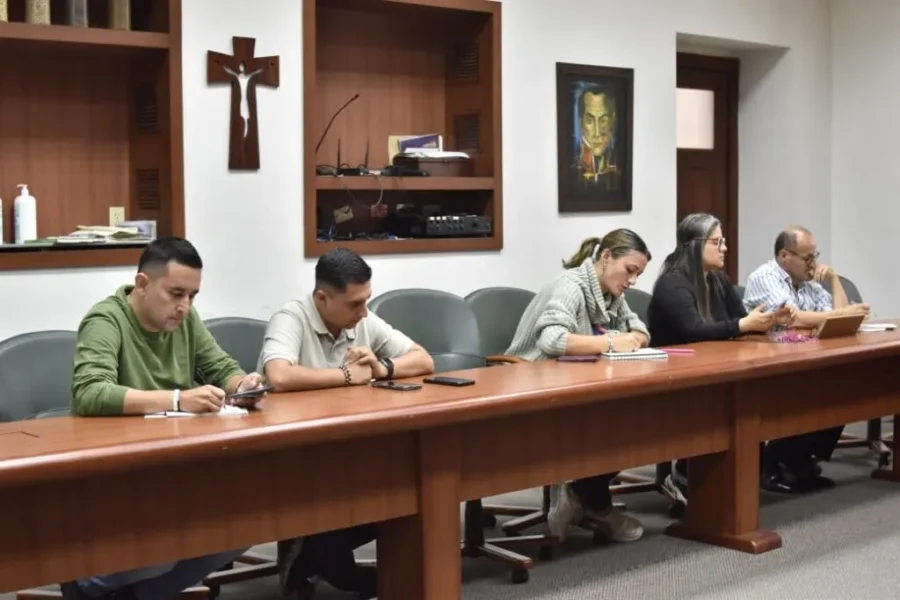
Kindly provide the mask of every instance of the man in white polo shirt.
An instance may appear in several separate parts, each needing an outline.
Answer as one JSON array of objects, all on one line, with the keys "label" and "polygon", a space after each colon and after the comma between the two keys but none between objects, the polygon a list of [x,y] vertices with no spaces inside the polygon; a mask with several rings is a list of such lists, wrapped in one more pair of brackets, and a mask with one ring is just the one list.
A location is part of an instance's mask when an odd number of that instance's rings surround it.
[{"label": "man in white polo shirt", "polygon": [[[384,380],[428,374],[434,371],[433,359],[426,350],[366,308],[371,295],[371,268],[357,253],[344,248],[337,248],[322,255],[317,262],[315,290],[301,299],[290,301],[272,316],[267,328],[259,361],[259,370],[278,391],[298,391],[367,384],[373,380]],[[353,550],[375,538],[374,524],[279,542],[279,561],[283,590],[287,594],[304,585],[308,577],[319,576],[340,589],[356,591],[361,599],[375,597],[376,579],[374,570],[356,567]]]}]

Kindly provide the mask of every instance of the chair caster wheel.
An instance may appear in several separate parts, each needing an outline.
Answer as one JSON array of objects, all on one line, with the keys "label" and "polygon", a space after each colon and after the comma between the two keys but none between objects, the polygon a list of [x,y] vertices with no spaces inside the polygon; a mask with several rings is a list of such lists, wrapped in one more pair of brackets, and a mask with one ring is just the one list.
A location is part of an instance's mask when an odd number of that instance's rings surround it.
[{"label": "chair caster wheel", "polygon": [[686,512],[687,508],[685,503],[680,502],[675,502],[669,509],[669,516],[675,519],[682,520],[686,516]]},{"label": "chair caster wheel", "polygon": [[209,592],[208,596],[209,600],[214,600],[219,597],[221,591],[220,586],[216,585],[215,586],[211,585],[207,585]]},{"label": "chair caster wheel", "polygon": [[879,454],[878,463],[879,467],[888,467],[890,463],[890,453],[885,452]]},{"label": "chair caster wheel", "polygon": [[517,568],[512,570],[511,575],[511,579],[513,584],[522,584],[528,582],[529,578],[529,570],[522,568]]},{"label": "chair caster wheel", "polygon": [[484,527],[489,528],[494,528],[497,524],[497,520],[495,515],[491,514],[483,514],[482,523]]}]

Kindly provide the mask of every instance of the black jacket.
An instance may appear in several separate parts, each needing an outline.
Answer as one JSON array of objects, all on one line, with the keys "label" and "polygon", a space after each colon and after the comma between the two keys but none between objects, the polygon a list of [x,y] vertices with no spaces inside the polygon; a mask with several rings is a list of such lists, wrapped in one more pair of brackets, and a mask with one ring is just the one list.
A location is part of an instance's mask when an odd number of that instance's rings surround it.
[{"label": "black jacket", "polygon": [[704,322],[699,312],[696,292],[690,280],[679,271],[668,271],[657,280],[648,310],[648,325],[653,346],[657,347],[706,341],[727,340],[740,335],[739,322],[747,313],[735,289],[722,271],[710,273],[707,277],[710,294],[710,320]]}]

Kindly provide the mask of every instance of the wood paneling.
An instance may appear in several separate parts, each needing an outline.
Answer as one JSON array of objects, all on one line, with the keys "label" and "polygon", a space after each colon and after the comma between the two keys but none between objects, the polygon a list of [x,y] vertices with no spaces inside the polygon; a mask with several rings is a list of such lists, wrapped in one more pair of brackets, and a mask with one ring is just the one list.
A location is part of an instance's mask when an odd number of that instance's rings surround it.
[{"label": "wood paneling", "polygon": [[219,457],[199,463],[153,467],[138,466],[123,472],[81,479],[48,481],[24,487],[4,488],[0,498],[0,530],[4,531],[0,554],[0,592],[131,568],[135,565],[150,565],[207,553],[213,547],[223,551],[354,525],[401,518],[418,512],[415,442],[411,434],[344,441],[317,447],[315,453],[301,447],[248,456],[223,452]]},{"label": "wood paneling", "polygon": [[[500,4],[483,0],[448,2],[444,0],[317,0],[304,0],[304,101],[305,256],[319,256],[335,243],[369,254],[500,249],[502,245],[502,197],[500,103]],[[317,166],[337,167],[339,143],[341,166],[379,169],[389,165],[388,136],[431,133],[443,135],[445,150],[459,149],[471,153],[474,177],[393,178],[408,194],[402,203],[420,210],[435,199],[416,193],[421,190],[490,190],[490,196],[479,198],[476,214],[492,216],[494,232],[488,242],[482,239],[420,239],[398,242],[391,240],[317,242],[317,233],[331,200],[317,190],[341,190],[342,183],[315,175]],[[350,234],[371,234],[385,228],[385,224],[355,220],[344,226]],[[317,152],[315,147],[337,110],[358,93],[360,97],[337,116]],[[349,189],[378,189],[376,182],[345,177]],[[460,214],[444,208],[440,214]]]},{"label": "wood paneling", "polygon": [[[4,201],[4,243],[14,241],[13,203],[17,193],[16,184],[26,183],[37,200],[38,237],[65,235],[79,225],[107,225],[111,206],[125,206],[127,219],[156,219],[158,235],[184,235],[181,101],[181,0],[133,0],[132,31],[109,30],[106,0],[89,1],[90,28],[77,28],[62,24],[64,1],[54,0],[51,6],[54,25],[44,26],[15,22],[24,20],[24,0],[10,2],[10,23],[0,23],[0,49],[16,53],[16,59],[0,62],[0,196]],[[57,250],[0,248],[0,269],[29,269],[104,266],[134,263],[135,252],[112,246]]]},{"label": "wood paneling", "polygon": [[393,134],[446,133],[444,125],[445,103],[445,60],[443,28],[433,19],[419,20],[403,15],[383,15],[319,7],[317,19],[318,30],[315,131],[321,133],[336,110],[358,92],[361,97],[336,119],[317,156],[317,164],[335,165],[338,143],[340,139],[342,161],[354,167],[363,163],[367,142],[371,143],[369,168],[380,168],[390,163],[387,154],[387,137]]},{"label": "wood paneling", "polygon": [[13,203],[17,184],[26,183],[37,200],[38,237],[71,233],[77,225],[108,224],[108,206],[129,204],[129,61],[123,56],[90,56],[66,50],[25,53],[16,59],[0,62],[0,169],[0,197],[4,198],[5,241],[12,241]]}]

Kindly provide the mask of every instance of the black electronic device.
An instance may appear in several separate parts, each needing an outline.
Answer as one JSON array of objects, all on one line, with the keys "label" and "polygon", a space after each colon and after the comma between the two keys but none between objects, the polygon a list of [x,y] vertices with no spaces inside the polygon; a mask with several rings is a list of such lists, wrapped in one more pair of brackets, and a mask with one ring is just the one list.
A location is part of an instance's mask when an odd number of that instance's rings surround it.
[{"label": "black electronic device", "polygon": [[259,397],[275,389],[273,385],[264,385],[252,389],[241,392],[237,392],[226,396],[226,400],[232,400],[248,398],[254,398]]},{"label": "black electronic device", "polygon": [[429,216],[424,219],[424,229],[419,236],[428,238],[443,237],[475,237],[490,236],[492,232],[492,217],[488,216],[466,215],[456,216]]},{"label": "black electronic device", "polygon": [[423,380],[425,383],[458,387],[474,385],[475,381],[470,379],[452,377],[442,376],[436,376],[432,377],[427,377]]},{"label": "black electronic device", "polygon": [[378,388],[399,391],[412,391],[419,390],[423,387],[422,384],[414,383],[398,383],[394,381],[377,381],[370,384],[374,388]]},{"label": "black electronic device", "polygon": [[380,170],[380,175],[386,177],[423,177],[428,176],[428,173],[422,170],[412,168],[400,165],[388,165]]},{"label": "black electronic device", "polygon": [[[316,167],[316,171],[317,175],[358,175],[362,174],[361,172],[353,173],[342,172],[340,156],[340,138],[338,141],[338,160],[334,168],[327,165],[320,165]],[[316,155],[337,116],[351,104],[359,98],[361,94],[357,93],[352,97],[334,113],[323,132],[315,148]],[[356,171],[361,171],[357,167]]]},{"label": "black electronic device", "polygon": [[315,148],[315,152],[317,153],[336,117],[351,104],[360,97],[359,92],[352,97],[334,113],[326,127],[323,132]]}]

